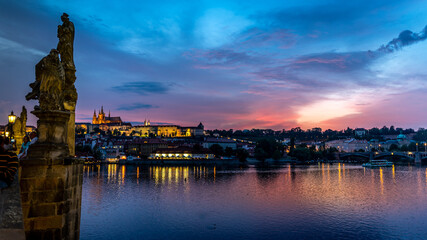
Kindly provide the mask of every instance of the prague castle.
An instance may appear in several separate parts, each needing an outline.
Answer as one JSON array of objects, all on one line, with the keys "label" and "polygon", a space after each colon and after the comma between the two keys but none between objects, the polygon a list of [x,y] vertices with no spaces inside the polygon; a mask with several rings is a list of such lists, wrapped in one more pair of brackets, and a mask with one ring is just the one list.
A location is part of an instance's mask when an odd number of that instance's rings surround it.
[{"label": "prague castle", "polygon": [[102,106],[97,116],[95,109],[93,116],[92,123],[76,123],[76,131],[79,129],[83,129],[85,133],[89,133],[93,131],[97,128],[103,131],[108,132],[108,131],[118,133],[121,135],[133,136],[148,137],[187,137],[204,136],[204,127],[202,123],[195,127],[182,127],[178,125],[152,125],[148,119],[144,121],[143,125],[137,125],[133,127],[131,123],[123,122],[119,116],[115,117],[111,117],[110,110],[107,117],[105,113]]},{"label": "prague castle", "polygon": [[132,127],[132,131],[136,134],[142,137],[152,137],[156,136],[167,137],[185,137],[204,136],[204,127],[201,122],[197,127],[183,127],[176,125],[151,125],[149,121],[144,121],[144,125],[138,125]]},{"label": "prague castle", "polygon": [[96,110],[94,110],[93,121],[92,119],[92,124],[119,124],[121,125],[123,123],[120,117],[111,117],[110,114],[110,110],[108,116],[109,117],[106,117],[102,106],[100,111],[99,112],[98,117],[96,114]]}]

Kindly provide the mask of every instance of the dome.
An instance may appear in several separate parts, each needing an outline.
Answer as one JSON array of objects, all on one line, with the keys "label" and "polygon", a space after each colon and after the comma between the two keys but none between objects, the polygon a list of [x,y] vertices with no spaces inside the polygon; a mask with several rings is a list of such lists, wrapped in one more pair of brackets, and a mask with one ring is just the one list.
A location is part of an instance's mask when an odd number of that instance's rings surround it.
[{"label": "dome", "polygon": [[406,139],[406,136],[403,134],[399,134],[397,137],[398,140],[402,140]]}]

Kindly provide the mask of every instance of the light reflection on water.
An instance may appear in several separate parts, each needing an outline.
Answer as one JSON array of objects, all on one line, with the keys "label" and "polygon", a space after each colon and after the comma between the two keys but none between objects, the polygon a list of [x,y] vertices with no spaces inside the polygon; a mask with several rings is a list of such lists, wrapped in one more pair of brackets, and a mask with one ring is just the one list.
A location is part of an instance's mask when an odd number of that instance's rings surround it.
[{"label": "light reflection on water", "polygon": [[346,164],[321,164],[310,166],[298,167],[287,165],[276,167],[239,167],[233,168],[198,166],[179,166],[173,167],[151,166],[125,166],[112,164],[84,166],[84,175],[81,227],[81,239],[314,239],[418,239],[423,239],[427,234],[427,168],[400,166],[377,169],[366,169],[359,166]]}]

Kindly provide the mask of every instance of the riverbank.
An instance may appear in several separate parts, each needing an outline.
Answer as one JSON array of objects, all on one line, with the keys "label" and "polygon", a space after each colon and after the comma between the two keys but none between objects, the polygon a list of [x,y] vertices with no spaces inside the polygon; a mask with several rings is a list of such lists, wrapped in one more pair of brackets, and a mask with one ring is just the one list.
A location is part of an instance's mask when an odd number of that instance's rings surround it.
[{"label": "riverbank", "polygon": [[[203,166],[208,166],[219,165],[230,166],[253,165],[280,165],[284,164],[301,165],[315,165],[320,163],[331,164],[341,163],[362,164],[367,161],[351,160],[323,160],[300,162],[295,160],[287,159],[281,159],[277,160],[271,159],[267,159],[263,161],[258,160],[254,158],[248,158],[246,161],[242,162],[235,158],[236,159],[222,159],[200,160],[185,160],[181,159],[159,160],[132,160],[134,161],[121,160],[117,162],[85,162],[86,165],[107,164],[131,165],[135,165],[174,166],[188,165]],[[418,165],[411,162],[402,162],[394,162],[395,165]]]}]

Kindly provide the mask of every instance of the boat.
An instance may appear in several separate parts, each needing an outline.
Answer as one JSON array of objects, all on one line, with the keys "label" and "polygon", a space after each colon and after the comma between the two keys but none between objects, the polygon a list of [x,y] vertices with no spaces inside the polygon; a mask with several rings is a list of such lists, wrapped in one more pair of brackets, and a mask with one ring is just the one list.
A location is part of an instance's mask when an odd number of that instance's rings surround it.
[{"label": "boat", "polygon": [[370,161],[361,165],[364,167],[372,168],[381,167],[389,167],[393,166],[393,163],[386,160],[372,160]]}]

